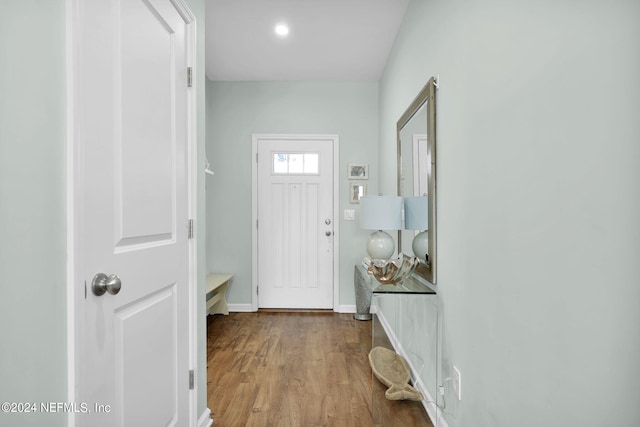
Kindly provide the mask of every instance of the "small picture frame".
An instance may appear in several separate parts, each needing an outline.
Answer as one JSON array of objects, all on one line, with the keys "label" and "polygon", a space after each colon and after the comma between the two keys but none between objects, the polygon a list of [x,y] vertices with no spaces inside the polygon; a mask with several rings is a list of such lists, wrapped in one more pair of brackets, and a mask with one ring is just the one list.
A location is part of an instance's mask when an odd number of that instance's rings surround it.
[{"label": "small picture frame", "polygon": [[350,183],[350,188],[349,192],[350,196],[350,203],[355,204],[359,204],[362,197],[366,195],[366,184],[362,183]]},{"label": "small picture frame", "polygon": [[368,164],[364,163],[352,163],[348,165],[348,179],[359,180],[367,180],[369,177]]}]

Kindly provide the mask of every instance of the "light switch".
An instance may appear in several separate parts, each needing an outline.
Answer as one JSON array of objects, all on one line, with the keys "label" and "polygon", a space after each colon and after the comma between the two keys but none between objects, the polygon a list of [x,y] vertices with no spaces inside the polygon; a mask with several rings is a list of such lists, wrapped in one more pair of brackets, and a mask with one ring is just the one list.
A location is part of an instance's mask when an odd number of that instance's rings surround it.
[{"label": "light switch", "polygon": [[351,209],[345,209],[344,212],[344,220],[347,221],[354,221],[355,219],[355,210]]}]

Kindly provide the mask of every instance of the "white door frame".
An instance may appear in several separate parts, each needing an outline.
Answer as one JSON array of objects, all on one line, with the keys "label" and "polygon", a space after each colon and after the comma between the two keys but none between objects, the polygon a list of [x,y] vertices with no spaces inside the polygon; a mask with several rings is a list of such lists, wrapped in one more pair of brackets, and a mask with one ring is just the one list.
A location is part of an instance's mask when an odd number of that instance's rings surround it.
[{"label": "white door frame", "polygon": [[[79,36],[81,10],[83,5],[83,0],[66,0],[66,114],[66,161],[67,257],[67,402],[79,402],[76,390],[77,373],[81,328],[75,317],[80,313],[85,291],[85,284],[79,282],[82,278],[80,272],[82,257],[79,241],[84,225],[83,210],[82,183],[76,180],[77,171],[81,166],[78,161],[82,154],[83,144],[77,137],[77,118],[79,114],[76,105],[76,90],[80,77],[76,46],[80,43]],[[193,238],[189,240],[189,321],[189,369],[195,371],[196,384],[189,394],[189,425],[195,427],[198,422],[197,406],[198,348],[197,334],[198,296],[197,292],[198,270],[197,240],[198,232],[197,204],[198,171],[197,94],[198,93],[197,76],[196,25],[195,16],[183,0],[170,0],[187,24],[187,60],[193,71],[192,86],[187,95],[187,100],[188,202],[188,217],[194,220]],[[74,413],[69,413],[67,426],[72,427],[76,425]]]},{"label": "white door frame", "polygon": [[339,311],[339,190],[339,136],[334,134],[252,134],[252,192],[252,291],[251,296],[252,300],[251,305],[253,311],[258,311],[258,238],[256,225],[258,218],[258,165],[257,161],[258,145],[259,141],[272,140],[331,140],[333,151],[333,200],[334,238],[332,239],[333,251],[333,311]]}]

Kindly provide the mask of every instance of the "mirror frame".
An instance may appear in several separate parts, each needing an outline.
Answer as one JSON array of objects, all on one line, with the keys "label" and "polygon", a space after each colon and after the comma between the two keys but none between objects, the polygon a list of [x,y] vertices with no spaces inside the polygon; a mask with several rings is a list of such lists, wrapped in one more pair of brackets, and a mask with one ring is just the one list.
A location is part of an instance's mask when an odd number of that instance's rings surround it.
[{"label": "mirror frame", "polygon": [[[402,155],[400,133],[403,128],[427,101],[427,142],[431,156],[431,169],[427,176],[428,202],[428,251],[428,262],[421,261],[413,274],[423,278],[432,284],[436,285],[436,263],[437,259],[436,248],[436,129],[436,115],[435,78],[432,76],[397,122],[397,194],[402,197]],[[402,246],[402,231],[398,231],[398,247],[400,252]]]}]

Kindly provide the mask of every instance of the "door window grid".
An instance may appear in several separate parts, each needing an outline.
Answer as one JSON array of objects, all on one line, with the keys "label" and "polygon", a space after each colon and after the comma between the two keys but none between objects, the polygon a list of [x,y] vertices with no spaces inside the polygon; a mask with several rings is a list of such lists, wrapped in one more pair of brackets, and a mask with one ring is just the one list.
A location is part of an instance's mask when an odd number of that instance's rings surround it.
[{"label": "door window grid", "polygon": [[273,174],[288,175],[319,175],[319,153],[274,153],[273,156],[272,170]]}]

